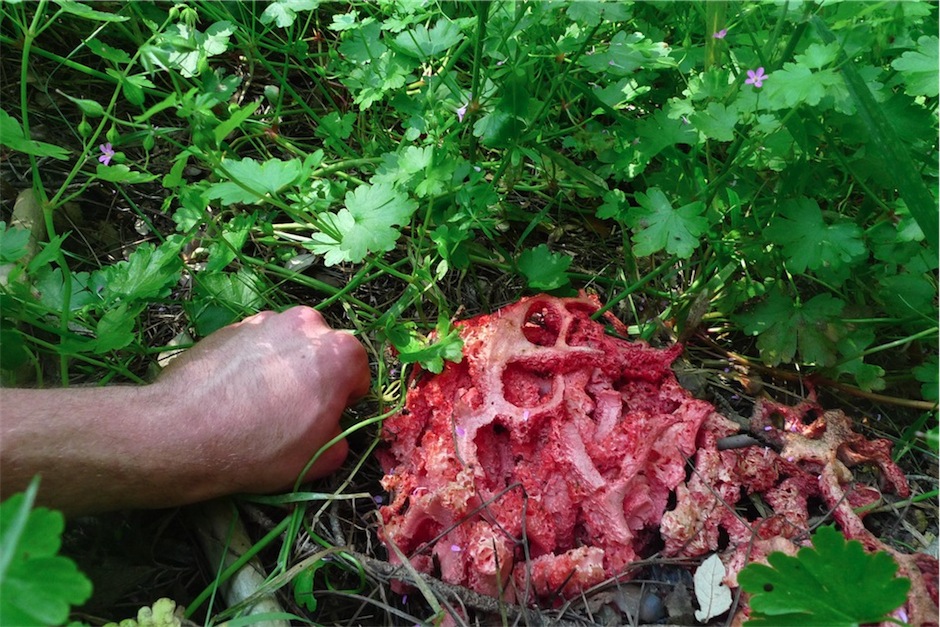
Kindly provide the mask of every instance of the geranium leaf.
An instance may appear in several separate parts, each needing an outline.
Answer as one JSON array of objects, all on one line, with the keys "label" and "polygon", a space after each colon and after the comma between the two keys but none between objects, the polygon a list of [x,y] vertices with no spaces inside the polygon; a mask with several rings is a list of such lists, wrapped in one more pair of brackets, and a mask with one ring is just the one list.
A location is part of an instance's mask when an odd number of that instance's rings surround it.
[{"label": "geranium leaf", "polygon": [[262,24],[269,24],[273,21],[279,28],[285,28],[291,25],[295,21],[297,12],[302,11],[309,11],[315,9],[319,4],[319,0],[277,0],[269,5],[261,15],[260,20]]},{"label": "geranium leaf", "polygon": [[617,189],[613,189],[604,194],[603,198],[603,202],[596,210],[595,216],[602,219],[614,219],[622,221],[626,213],[628,206],[624,191]]},{"label": "geranium leaf", "polygon": [[260,203],[273,194],[296,181],[302,170],[302,165],[299,159],[292,159],[288,161],[273,159],[260,163],[250,158],[245,158],[238,161],[226,159],[222,160],[222,175],[229,180],[211,185],[206,192],[208,198],[219,198],[223,204],[244,203]]},{"label": "geranium leaf", "polygon": [[896,577],[897,565],[887,552],[866,553],[859,541],[848,541],[831,526],[819,528],[812,538],[813,546],[801,549],[795,557],[775,551],[768,556],[769,565],[750,564],[739,573],[738,582],[751,596],[752,619],[746,625],[815,624],[855,626],[868,623],[879,623],[891,612],[905,602],[910,588],[910,580]]},{"label": "geranium leaf", "polygon": [[458,329],[452,327],[448,319],[441,316],[438,321],[435,333],[429,337],[424,337],[417,333],[415,323],[397,323],[390,319],[385,328],[386,335],[398,353],[399,360],[403,363],[417,363],[430,372],[437,374],[443,370],[445,360],[458,363],[462,360],[463,341],[460,337]]},{"label": "geranium leaf", "polygon": [[69,151],[53,144],[32,140],[26,137],[19,122],[5,111],[0,108],[0,144],[17,151],[38,156],[48,156],[58,159],[68,159]]},{"label": "geranium leaf", "polygon": [[61,544],[61,535],[64,529],[64,518],[61,513],[43,508],[32,509],[36,481],[26,493],[15,494],[0,505],[0,544],[4,554],[0,577],[0,625],[56,625],[64,623],[68,617],[70,606],[83,604],[91,595],[93,585],[77,568],[74,562],[57,554]]},{"label": "geranium leaf", "polygon": [[395,189],[391,183],[379,183],[372,185],[362,185],[347,193],[345,199],[345,208],[336,213],[326,213],[322,218],[336,234],[326,233],[315,234],[307,247],[314,251],[325,255],[325,263],[330,266],[344,261],[361,262],[371,252],[385,252],[392,249],[400,235],[400,230],[395,227],[405,224],[417,208],[417,203]]},{"label": "geranium leaf", "polygon": [[139,300],[165,297],[174,283],[178,282],[182,268],[182,261],[179,256],[180,242],[179,238],[171,238],[156,248],[151,244],[147,243],[138,246],[126,261],[122,261],[102,269],[105,288],[105,297],[109,302]]},{"label": "geranium leaf", "polygon": [[568,285],[569,281],[566,272],[572,261],[572,257],[561,253],[553,253],[546,244],[542,244],[537,247],[523,251],[519,258],[518,269],[527,279],[530,288],[541,290],[554,290]]},{"label": "geranium leaf", "polygon": [[16,261],[29,254],[30,230],[13,226],[7,226],[5,222],[0,221],[0,263],[11,263]]},{"label": "geranium leaf", "polygon": [[792,108],[801,103],[805,103],[812,106],[818,105],[829,89],[840,83],[838,75],[832,69],[813,72],[804,65],[799,65],[792,63],[785,63],[783,68],[770,74],[765,85],[765,93],[772,107],[777,109]]},{"label": "geranium leaf", "polygon": [[779,217],[765,231],[766,236],[772,241],[782,246],[788,268],[793,272],[802,273],[807,269],[816,270],[825,267],[836,267],[851,263],[867,254],[867,250],[862,240],[861,229],[853,223],[845,222],[829,225],[824,222],[822,212],[814,199],[800,198],[785,204]]},{"label": "geranium leaf", "polygon": [[675,209],[664,193],[659,188],[650,188],[645,195],[639,192],[634,195],[641,208],[630,208],[627,221],[634,231],[633,239],[635,246],[634,251],[637,256],[647,256],[664,249],[669,253],[684,258],[689,258],[698,246],[701,235],[705,233],[708,227],[708,222],[702,215],[706,206],[701,202],[694,202]]},{"label": "geranium leaf", "polygon": [[746,333],[758,335],[757,344],[764,361],[771,365],[792,361],[799,347],[802,361],[809,364],[829,365],[835,362],[836,352],[832,336],[838,325],[840,315],[845,303],[828,294],[819,294],[805,303],[798,303],[778,291],[773,291],[766,300],[749,313],[736,316]]},{"label": "geranium leaf", "polygon": [[399,52],[423,61],[431,57],[435,57],[448,50],[461,41],[464,37],[456,23],[445,19],[440,19],[430,30],[422,24],[417,25],[411,30],[400,33],[394,40],[395,49]]},{"label": "geranium leaf", "polygon": [[912,96],[921,96],[936,97],[940,88],[938,88],[938,65],[940,65],[940,53],[938,53],[938,46],[940,42],[936,36],[924,36],[919,38],[917,50],[907,51],[899,58],[894,60],[891,65],[894,69],[899,71],[905,80],[905,92]]},{"label": "geranium leaf", "polygon": [[711,102],[704,111],[695,112],[689,119],[706,137],[720,141],[732,141],[734,137],[734,129],[739,120],[739,113],[735,104],[727,107],[719,103]]}]

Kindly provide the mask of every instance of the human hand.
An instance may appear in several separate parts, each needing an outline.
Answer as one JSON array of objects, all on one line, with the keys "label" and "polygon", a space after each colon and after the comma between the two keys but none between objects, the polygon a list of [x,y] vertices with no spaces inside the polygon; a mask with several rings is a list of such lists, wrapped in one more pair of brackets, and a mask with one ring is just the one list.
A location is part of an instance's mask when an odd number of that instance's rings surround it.
[{"label": "human hand", "polygon": [[[183,425],[186,443],[202,476],[199,480],[207,483],[207,497],[236,492],[270,492],[291,486],[314,453],[340,433],[338,421],[345,406],[368,391],[371,377],[364,348],[349,332],[332,330],[317,311],[307,307],[295,307],[282,313],[263,312],[217,331],[174,360],[151,387],[163,398],[181,400],[189,424]],[[305,476],[306,480],[328,475],[345,460],[349,447],[344,439],[322,453]]]}]

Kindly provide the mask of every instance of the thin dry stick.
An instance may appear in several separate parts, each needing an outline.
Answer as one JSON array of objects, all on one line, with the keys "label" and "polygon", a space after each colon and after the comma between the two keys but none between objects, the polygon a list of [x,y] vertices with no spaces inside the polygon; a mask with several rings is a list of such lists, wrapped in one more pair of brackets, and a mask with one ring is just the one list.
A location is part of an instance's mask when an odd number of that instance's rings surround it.
[{"label": "thin dry stick", "polygon": [[354,551],[344,550],[344,552],[354,557],[366,568],[376,576],[385,579],[396,579],[412,585],[420,585],[414,580],[415,575],[438,597],[456,600],[466,607],[491,614],[498,615],[502,612],[513,620],[521,617],[528,625],[556,625],[560,627],[577,625],[573,622],[548,621],[546,616],[539,611],[508,603],[487,595],[483,595],[461,586],[452,585],[426,574],[415,571],[410,573],[403,565],[395,565]]}]

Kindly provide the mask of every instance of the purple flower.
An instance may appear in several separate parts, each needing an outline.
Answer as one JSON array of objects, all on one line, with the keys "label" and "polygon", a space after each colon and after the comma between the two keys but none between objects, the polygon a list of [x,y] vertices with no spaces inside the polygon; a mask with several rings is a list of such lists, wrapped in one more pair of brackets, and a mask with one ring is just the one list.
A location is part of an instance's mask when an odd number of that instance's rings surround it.
[{"label": "purple flower", "polygon": [[461,552],[462,550],[460,546],[456,544],[452,544],[450,548],[451,552]]},{"label": "purple flower", "polygon": [[467,112],[468,104],[465,104],[457,109],[456,112],[459,122],[462,122]]},{"label": "purple flower", "polygon": [[373,497],[374,502],[377,504],[382,504],[384,500],[383,496],[381,495],[377,495]]},{"label": "purple flower", "polygon": [[748,79],[744,83],[752,85],[756,88],[761,88],[764,80],[767,78],[763,67],[758,67],[756,71],[751,70],[747,70]]},{"label": "purple flower", "polygon": [[712,34],[712,36],[716,39],[724,39],[726,36],[728,32],[727,28],[724,28]]},{"label": "purple flower", "polygon": [[99,146],[99,148],[102,154],[98,159],[101,163],[108,166],[111,160],[115,156],[115,152],[110,142]]},{"label": "purple flower", "polygon": [[463,428],[457,425],[456,430],[456,434],[460,437],[462,437],[466,435],[466,430]]}]

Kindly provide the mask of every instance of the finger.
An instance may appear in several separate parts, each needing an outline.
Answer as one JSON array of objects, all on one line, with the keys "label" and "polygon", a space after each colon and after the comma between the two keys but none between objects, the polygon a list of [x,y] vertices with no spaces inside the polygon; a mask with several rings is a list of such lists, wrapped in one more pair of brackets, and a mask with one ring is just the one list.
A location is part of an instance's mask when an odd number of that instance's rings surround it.
[{"label": "finger", "polygon": [[329,326],[320,312],[308,306],[298,305],[285,310],[281,315],[290,320],[296,319],[303,326],[309,325],[315,328],[320,329],[324,327],[329,328]]},{"label": "finger", "polygon": [[371,385],[371,372],[369,366],[368,355],[363,345],[350,334],[346,335],[350,346],[350,355],[348,363],[348,369],[350,385],[350,392],[346,400],[346,406],[364,396],[369,392]]}]

